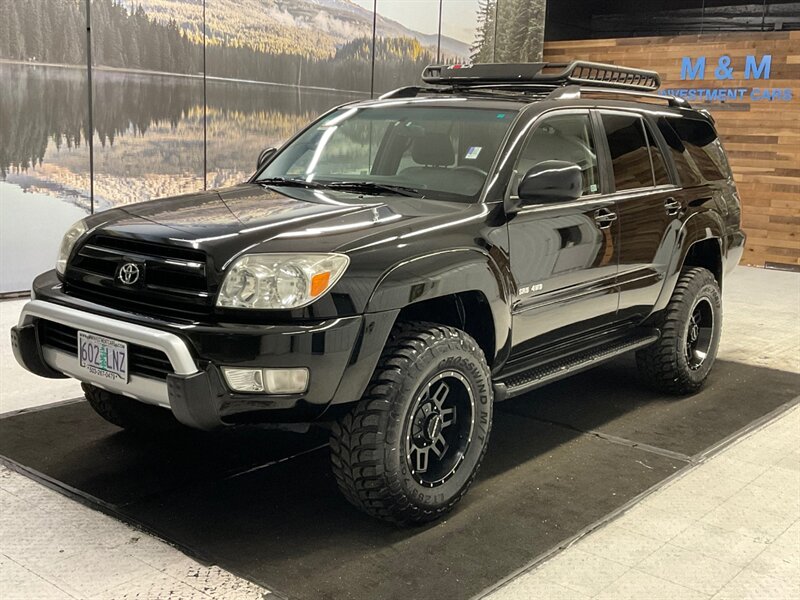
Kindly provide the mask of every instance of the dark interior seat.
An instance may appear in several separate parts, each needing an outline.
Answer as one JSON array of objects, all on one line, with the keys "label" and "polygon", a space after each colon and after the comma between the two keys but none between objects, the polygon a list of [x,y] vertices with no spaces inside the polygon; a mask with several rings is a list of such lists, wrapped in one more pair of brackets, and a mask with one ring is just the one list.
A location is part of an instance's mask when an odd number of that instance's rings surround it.
[{"label": "dark interior seat", "polygon": [[477,194],[483,184],[484,179],[479,173],[458,169],[454,166],[456,158],[452,142],[448,134],[439,132],[427,132],[423,135],[413,140],[411,150],[411,159],[420,166],[408,167],[400,171],[399,175],[411,185],[452,192],[463,195],[472,195]]},{"label": "dark interior seat", "polygon": [[413,161],[420,165],[435,167],[449,166],[454,164],[455,158],[452,142],[448,134],[439,132],[426,132],[423,136],[415,138],[413,141],[411,151]]}]

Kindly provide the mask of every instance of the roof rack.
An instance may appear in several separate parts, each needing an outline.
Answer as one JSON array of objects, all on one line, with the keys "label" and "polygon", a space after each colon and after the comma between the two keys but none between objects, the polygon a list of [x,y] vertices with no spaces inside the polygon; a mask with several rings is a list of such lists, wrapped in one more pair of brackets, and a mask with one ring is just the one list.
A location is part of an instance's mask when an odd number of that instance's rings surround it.
[{"label": "roof rack", "polygon": [[690,103],[681,97],[619,89],[613,89],[591,86],[584,86],[570,85],[556,88],[548,95],[547,100],[553,100],[568,99],[575,100],[581,98],[583,94],[603,94],[623,96],[630,96],[638,98],[645,98],[666,101],[670,107],[687,108],[691,108]]},{"label": "roof rack", "polygon": [[448,87],[405,86],[383,94],[379,99],[410,98],[425,93],[444,94],[469,90],[470,94],[483,94],[493,97],[532,101],[547,100],[580,99],[582,94],[602,94],[643,98],[664,101],[671,107],[692,108],[684,98],[653,93],[660,87],[660,77],[657,72],[583,61],[574,61],[570,63],[546,63],[429,65],[423,72],[422,78],[426,83],[443,85]]},{"label": "roof rack", "polygon": [[410,98],[417,97],[422,94],[445,94],[468,89],[471,95],[481,94],[492,98],[522,101],[561,100],[579,100],[583,95],[594,94],[624,96],[636,98],[645,98],[663,101],[673,108],[691,108],[690,103],[684,98],[674,96],[620,89],[572,85],[554,87],[553,86],[501,84],[503,85],[477,85],[466,88],[453,87],[449,88],[443,88],[412,86],[406,86],[388,92],[380,96],[379,100]]},{"label": "roof rack", "polygon": [[635,91],[653,92],[660,87],[661,81],[658,72],[613,65],[583,61],[574,61],[570,63],[513,63],[503,64],[495,63],[473,64],[430,65],[424,69],[422,76],[423,81],[430,84],[448,84],[454,87],[479,87],[544,85],[557,86],[580,84]]},{"label": "roof rack", "polygon": [[[488,97],[515,100],[525,100],[529,101],[546,99],[554,90],[553,86],[542,86],[538,87],[528,86],[523,89],[513,88],[502,88],[498,86],[470,86],[470,95],[484,95]],[[447,94],[462,89],[457,87],[453,88],[413,86],[405,86],[385,93],[378,98],[379,100],[413,98],[423,94]]]}]

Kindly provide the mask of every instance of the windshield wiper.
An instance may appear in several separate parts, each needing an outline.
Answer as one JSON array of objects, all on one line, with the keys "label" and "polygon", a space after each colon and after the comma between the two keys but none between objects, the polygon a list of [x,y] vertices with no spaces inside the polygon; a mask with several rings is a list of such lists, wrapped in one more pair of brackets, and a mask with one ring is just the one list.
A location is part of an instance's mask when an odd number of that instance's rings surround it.
[{"label": "windshield wiper", "polygon": [[337,182],[320,182],[320,185],[332,189],[339,189],[359,191],[369,193],[388,193],[411,197],[424,197],[424,195],[420,190],[407,186],[403,186],[364,181],[348,182],[350,181],[339,181]]},{"label": "windshield wiper", "polygon": [[318,189],[326,186],[324,186],[316,182],[297,179],[278,177],[276,177],[257,180],[255,182],[261,185],[278,186],[284,186],[301,187],[313,189]]}]

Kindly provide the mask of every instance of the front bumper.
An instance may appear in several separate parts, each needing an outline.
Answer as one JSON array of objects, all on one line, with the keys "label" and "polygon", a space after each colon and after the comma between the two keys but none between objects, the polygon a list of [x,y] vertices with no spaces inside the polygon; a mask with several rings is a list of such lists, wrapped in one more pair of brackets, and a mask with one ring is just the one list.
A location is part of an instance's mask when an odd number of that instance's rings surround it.
[{"label": "front bumper", "polygon": [[[34,281],[34,299],[24,306],[18,326],[12,329],[12,344],[17,361],[29,371],[45,377],[71,377],[110,391],[170,409],[179,421],[193,428],[208,429],[236,422],[309,422],[319,419],[330,405],[356,401],[366,387],[394,320],[395,312],[363,315],[295,324],[242,324],[236,323],[178,324],[118,311],[64,294],[56,277],[46,274]],[[128,382],[110,381],[80,368],[76,346],[57,338],[53,343],[45,332],[53,323],[61,328],[60,337],[81,330],[128,342],[133,358],[137,348],[144,354],[163,353],[164,372],[162,376],[131,370]],[[235,393],[228,388],[221,374],[221,366],[286,368],[305,367],[310,371],[309,387],[304,394],[278,395]]]}]

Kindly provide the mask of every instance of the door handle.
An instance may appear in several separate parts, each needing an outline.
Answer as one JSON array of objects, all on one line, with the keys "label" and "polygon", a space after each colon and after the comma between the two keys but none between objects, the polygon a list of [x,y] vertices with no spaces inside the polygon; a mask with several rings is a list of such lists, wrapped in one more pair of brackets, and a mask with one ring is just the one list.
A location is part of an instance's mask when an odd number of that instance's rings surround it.
[{"label": "door handle", "polygon": [[617,219],[617,214],[609,209],[603,208],[595,211],[594,218],[597,225],[600,229],[605,229],[610,228]]},{"label": "door handle", "polygon": [[664,203],[664,205],[667,215],[672,216],[679,214],[682,210],[682,204],[677,200],[673,198],[667,198]]}]

